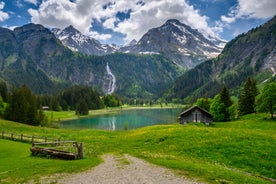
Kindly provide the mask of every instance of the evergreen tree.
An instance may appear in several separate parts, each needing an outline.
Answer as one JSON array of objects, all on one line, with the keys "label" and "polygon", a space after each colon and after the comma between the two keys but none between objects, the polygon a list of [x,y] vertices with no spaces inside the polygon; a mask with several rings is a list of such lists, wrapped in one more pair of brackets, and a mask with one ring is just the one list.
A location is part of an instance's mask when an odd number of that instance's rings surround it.
[{"label": "evergreen tree", "polygon": [[76,108],[76,114],[81,115],[88,115],[89,111],[88,106],[85,100],[84,99],[80,99],[80,100]]},{"label": "evergreen tree", "polygon": [[3,116],[6,109],[7,104],[3,101],[2,97],[0,95],[0,116]]},{"label": "evergreen tree", "polygon": [[76,108],[80,101],[80,99],[83,99],[86,103],[88,107],[88,109],[99,109],[103,108],[103,104],[100,98],[99,94],[90,87],[86,86],[73,86],[71,87],[66,89],[61,92],[55,97],[56,99],[56,104],[57,104],[63,108],[63,110],[72,109],[72,110],[76,110]]},{"label": "evergreen tree", "polygon": [[51,98],[50,104],[50,108],[54,111],[61,111],[62,110],[60,105],[56,96],[55,96]]},{"label": "evergreen tree", "polygon": [[230,98],[228,90],[226,86],[224,86],[219,94],[216,95],[211,104],[210,108],[210,112],[213,114],[215,121],[229,121],[230,119],[230,107],[232,106],[232,102]]},{"label": "evergreen tree", "polygon": [[0,94],[4,102],[7,102],[8,98],[8,91],[7,86],[5,82],[0,82]]},{"label": "evergreen tree", "polygon": [[222,113],[224,114],[224,121],[226,121],[230,120],[230,116],[229,109],[231,107],[232,103],[227,87],[226,88],[225,84],[220,93],[222,103],[224,104],[224,108]]},{"label": "evergreen tree", "polygon": [[41,107],[38,111],[37,120],[41,126],[46,126],[48,122],[48,120],[47,115],[46,117],[42,108]]},{"label": "evergreen tree", "polygon": [[224,104],[227,108],[231,106],[232,105],[232,101],[231,101],[229,93],[227,88],[224,84],[224,86],[221,91],[220,93],[221,97],[221,99]]},{"label": "evergreen tree", "polygon": [[10,120],[15,121],[26,124],[35,125],[39,125],[37,106],[36,97],[31,91],[30,89],[23,85],[22,87],[13,90],[11,97],[11,101],[6,111],[6,113],[5,117]]},{"label": "evergreen tree", "polygon": [[256,81],[251,79],[249,76],[247,80],[245,83],[241,92],[239,96],[238,106],[239,114],[242,115],[253,113],[255,112],[255,98],[258,94],[258,90],[256,86]]},{"label": "evergreen tree", "polygon": [[[122,104],[121,100],[117,97],[113,95],[107,95],[103,97],[103,101],[105,106],[110,107],[117,107],[122,105]],[[145,102],[139,102],[143,104]]]},{"label": "evergreen tree", "polygon": [[26,124],[28,120],[27,119],[27,107],[26,109],[27,103],[26,96],[24,95],[24,91],[26,92],[23,88],[25,88],[25,86],[22,86],[21,88],[13,89],[11,96],[11,100],[6,112],[6,118],[9,120],[15,121]]}]

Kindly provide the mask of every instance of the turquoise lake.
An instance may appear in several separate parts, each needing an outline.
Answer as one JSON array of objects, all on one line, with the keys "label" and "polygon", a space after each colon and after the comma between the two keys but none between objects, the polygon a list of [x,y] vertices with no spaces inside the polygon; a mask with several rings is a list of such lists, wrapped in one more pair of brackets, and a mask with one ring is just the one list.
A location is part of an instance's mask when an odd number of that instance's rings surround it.
[{"label": "turquoise lake", "polygon": [[179,113],[180,113],[181,109],[152,109],[126,110],[118,111],[118,113],[114,114],[100,115],[88,118],[83,118],[75,120],[65,121],[59,124],[61,128],[82,129],[98,129],[115,131],[116,130],[133,129],[139,128],[147,126],[163,124],[172,124],[177,122],[177,118]]}]

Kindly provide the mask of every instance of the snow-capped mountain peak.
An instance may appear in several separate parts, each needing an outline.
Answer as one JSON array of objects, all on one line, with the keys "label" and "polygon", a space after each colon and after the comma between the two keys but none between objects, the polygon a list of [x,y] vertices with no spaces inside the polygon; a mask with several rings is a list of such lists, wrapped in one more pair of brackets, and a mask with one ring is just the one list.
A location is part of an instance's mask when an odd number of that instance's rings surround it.
[{"label": "snow-capped mountain peak", "polygon": [[136,53],[154,53],[156,54],[161,53],[167,56],[170,60],[179,65],[185,68],[191,68],[202,62],[207,59],[215,57],[220,53],[222,49],[215,44],[210,40],[204,36],[197,29],[193,29],[189,26],[182,23],[176,19],[168,19],[164,24],[159,27],[151,29],[140,39],[136,45],[124,47],[120,50],[123,52]]},{"label": "snow-capped mountain peak", "polygon": [[[184,33],[191,34],[195,35],[195,36],[199,37],[203,36],[206,39],[211,42],[216,46],[222,49],[223,49],[225,45],[228,42],[225,40],[223,40],[216,36],[213,36],[206,33],[207,32],[202,33],[195,29],[193,29],[189,26],[180,22],[179,20],[175,19],[170,19],[166,21],[166,22],[162,27],[164,28],[162,29],[169,27],[174,27],[175,29],[179,29],[179,31]],[[200,39],[202,39],[201,37]]]},{"label": "snow-capped mountain peak", "polygon": [[62,30],[58,29],[53,29],[52,31],[62,42],[65,45],[72,50],[91,55],[107,55],[115,52],[119,52],[141,54],[163,54],[173,62],[185,68],[192,68],[203,61],[217,56],[221,51],[226,42],[225,42],[218,38],[209,35],[203,34],[187,25],[182,23],[176,19],[169,19],[164,24],[159,27],[150,29],[139,41],[133,40],[128,44],[122,47],[114,45],[102,44],[97,40],[83,34],[72,26],[69,26]]},{"label": "snow-capped mountain peak", "polygon": [[75,28],[71,25],[62,30],[57,28],[52,29],[52,31],[56,36],[59,40],[61,40],[63,44],[72,50],[81,52],[86,54],[93,55],[104,55],[116,52],[118,49],[118,47],[111,45],[102,44],[97,40],[83,34]]}]

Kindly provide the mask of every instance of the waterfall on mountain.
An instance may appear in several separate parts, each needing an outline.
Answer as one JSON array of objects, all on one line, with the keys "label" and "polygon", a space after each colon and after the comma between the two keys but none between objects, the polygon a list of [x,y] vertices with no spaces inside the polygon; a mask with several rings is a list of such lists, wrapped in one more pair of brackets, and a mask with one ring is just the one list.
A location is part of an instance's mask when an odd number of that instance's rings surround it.
[{"label": "waterfall on mountain", "polygon": [[116,78],[114,74],[112,72],[110,68],[108,63],[107,62],[106,68],[106,72],[107,72],[105,80],[106,80],[103,88],[105,93],[106,94],[110,94],[114,93],[116,86]]}]

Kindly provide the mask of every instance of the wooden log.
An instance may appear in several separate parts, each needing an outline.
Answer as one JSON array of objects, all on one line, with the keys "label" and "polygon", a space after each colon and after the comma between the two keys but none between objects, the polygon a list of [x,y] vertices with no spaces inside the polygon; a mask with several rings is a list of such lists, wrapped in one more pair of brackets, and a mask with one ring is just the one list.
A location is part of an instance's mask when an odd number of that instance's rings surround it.
[{"label": "wooden log", "polygon": [[30,149],[32,153],[32,155],[36,155],[47,156],[45,157],[49,156],[53,156],[55,158],[70,160],[72,160],[77,159],[77,155],[69,152],[58,150],[53,149],[49,148],[45,148],[31,147]]}]

